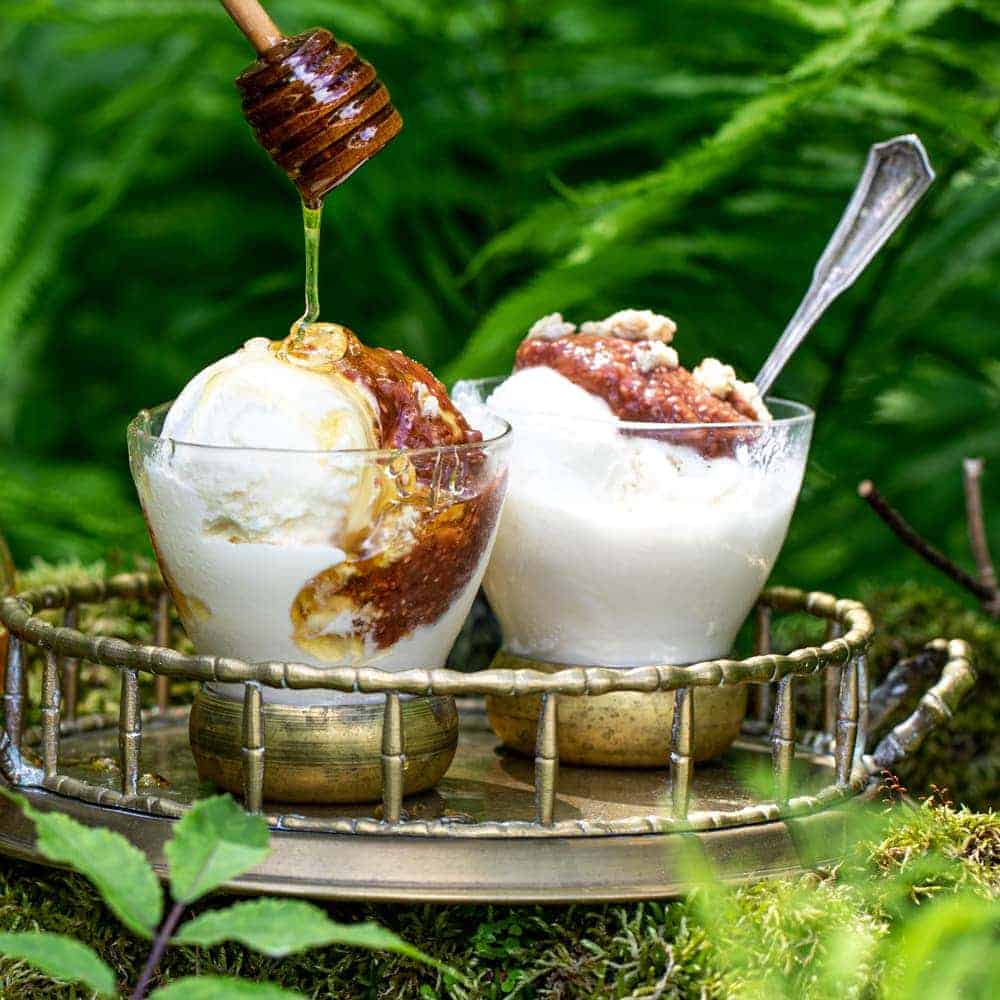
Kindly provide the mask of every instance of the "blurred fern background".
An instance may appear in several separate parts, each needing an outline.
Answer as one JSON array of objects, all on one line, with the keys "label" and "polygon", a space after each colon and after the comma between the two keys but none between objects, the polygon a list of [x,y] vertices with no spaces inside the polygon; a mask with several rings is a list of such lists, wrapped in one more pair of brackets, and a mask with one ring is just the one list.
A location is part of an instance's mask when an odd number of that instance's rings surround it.
[{"label": "blurred fern background", "polygon": [[[803,498],[777,576],[784,581],[850,592],[863,580],[885,582],[929,573],[860,505],[856,482],[870,475],[928,536],[967,563],[959,462],[966,453],[987,458],[986,495],[994,550],[1000,550],[1000,8],[995,0],[502,0],[274,0],[270,10],[288,34],[321,24],[355,44],[378,67],[407,123],[402,136],[328,201],[322,260],[323,317],[350,325],[372,342],[405,350],[450,379],[503,372],[527,326],[539,315],[559,309],[578,322],[626,306],[650,307],[675,317],[683,362],[717,354],[751,378],[796,305],[873,142],[907,131],[919,132],[939,173],[931,193],[866,275],[833,309],[782,377],[778,390],[819,407],[817,435]],[[171,398],[196,370],[253,336],[281,337],[301,309],[301,229],[294,191],[255,144],[240,114],[232,77],[252,59],[247,45],[213,0],[4,0],[0,10],[0,520],[22,564],[33,556],[125,559],[148,544],[127,473],[123,429],[137,409]]]}]

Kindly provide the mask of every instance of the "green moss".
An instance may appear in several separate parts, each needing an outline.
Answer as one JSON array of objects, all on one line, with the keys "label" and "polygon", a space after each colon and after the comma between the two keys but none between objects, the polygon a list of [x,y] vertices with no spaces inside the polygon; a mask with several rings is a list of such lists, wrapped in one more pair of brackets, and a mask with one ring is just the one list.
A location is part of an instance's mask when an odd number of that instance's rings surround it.
[{"label": "green moss", "polygon": [[[468,989],[454,988],[453,996],[473,998],[669,997],[684,998],[760,997],[841,998],[869,996],[896,975],[884,944],[906,927],[928,899],[962,893],[993,902],[1000,896],[998,865],[1000,818],[929,801],[917,809],[898,807],[874,818],[882,825],[877,842],[860,837],[856,853],[836,872],[808,873],[790,881],[764,882],[732,890],[712,885],[687,900],[614,906],[522,907],[339,905],[329,908],[338,920],[377,920],[423,949],[462,970],[472,982]],[[448,995],[436,973],[400,958],[332,948],[284,960],[263,959],[235,945],[206,950],[170,950],[162,972],[167,980],[198,973],[224,973],[274,981],[316,997],[429,998]],[[14,862],[0,862],[0,929],[42,928],[75,935],[93,947],[116,969],[123,984],[133,980],[149,945],[124,934],[86,882],[78,876]],[[71,987],[57,988],[15,963],[1,965],[2,996],[38,1000],[78,996]]]}]

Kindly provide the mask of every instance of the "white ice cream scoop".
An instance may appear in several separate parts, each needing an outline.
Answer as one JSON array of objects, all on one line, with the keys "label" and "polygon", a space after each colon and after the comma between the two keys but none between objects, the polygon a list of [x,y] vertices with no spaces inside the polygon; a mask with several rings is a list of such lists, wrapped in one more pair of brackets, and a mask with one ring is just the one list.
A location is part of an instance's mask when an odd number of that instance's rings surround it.
[{"label": "white ice cream scoop", "polygon": [[[354,459],[330,452],[375,448],[378,444],[378,409],[363,388],[348,378],[293,364],[278,357],[266,338],[254,338],[237,351],[204,369],[188,383],[168,412],[161,434],[167,439],[203,447],[178,449],[162,470],[196,493],[204,505],[203,526],[208,533],[243,542],[341,545],[342,539],[355,535],[367,519],[378,492],[378,483]],[[287,451],[324,453],[296,463],[296,476],[288,476]]]}]

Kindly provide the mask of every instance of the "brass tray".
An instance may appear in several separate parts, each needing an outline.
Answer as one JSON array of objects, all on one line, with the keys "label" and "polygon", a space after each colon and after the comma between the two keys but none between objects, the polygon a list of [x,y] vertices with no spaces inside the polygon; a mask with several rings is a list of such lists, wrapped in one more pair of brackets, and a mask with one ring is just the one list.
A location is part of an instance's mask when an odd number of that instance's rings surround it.
[{"label": "brass tray", "polygon": [[[117,830],[143,849],[160,872],[165,871],[162,849],[172,822],[197,797],[212,791],[199,784],[187,737],[187,707],[168,707],[169,689],[161,683],[158,709],[139,712],[137,674],[245,683],[244,780],[246,807],[265,812],[272,830],[272,854],[258,869],[230,883],[229,890],[327,898],[460,902],[560,902],[667,897],[691,887],[694,842],[725,880],[771,877],[838,859],[851,809],[874,794],[874,778],[916,748],[933,726],[946,719],[973,682],[969,650],[961,640],[931,642],[924,653],[942,670],[940,680],[870,754],[864,744],[887,700],[877,691],[868,698],[864,655],[872,634],[871,618],[860,603],[786,589],[766,591],[758,612],[758,654],[748,659],[614,671],[583,667],[560,672],[412,670],[392,675],[372,668],[320,671],[300,664],[250,663],[181,653],[168,648],[167,605],[157,579],[135,574],[92,585],[28,592],[0,602],[0,619],[11,632],[4,684],[4,730],[0,737],[0,772],[39,809],[57,809],[85,823]],[[261,685],[385,692],[381,806],[289,806],[261,801],[267,749],[258,739]],[[638,770],[558,766],[556,702],[560,694],[599,695],[611,690],[674,692],[673,732],[664,736],[664,769]],[[436,789],[403,799],[405,755],[399,698],[407,695],[458,696],[463,726],[454,763]],[[693,687],[753,683],[755,709],[740,740],[719,760],[693,764]],[[115,597],[148,600],[156,606],[158,647],[86,635],[75,627],[79,606]],[[484,694],[535,693],[543,697],[534,761],[500,749],[482,714]],[[80,656],[119,669],[123,680],[119,717],[61,718],[60,696]],[[770,616],[773,611],[805,611],[831,623],[826,643],[785,654],[770,653]],[[32,826],[16,807],[0,803],[0,852],[35,860]],[[796,733],[795,682],[815,676],[827,692],[822,729]],[[27,644],[44,651],[38,730],[25,729]],[[60,627],[49,620],[60,608],[70,621]]]}]

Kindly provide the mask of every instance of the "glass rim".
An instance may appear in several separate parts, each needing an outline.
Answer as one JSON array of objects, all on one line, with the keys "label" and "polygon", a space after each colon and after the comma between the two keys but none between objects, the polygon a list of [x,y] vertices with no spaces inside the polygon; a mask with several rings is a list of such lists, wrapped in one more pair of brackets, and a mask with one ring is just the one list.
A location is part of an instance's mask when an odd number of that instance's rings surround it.
[{"label": "glass rim", "polygon": [[[813,424],[816,412],[805,404],[782,397],[767,395],[764,400],[766,405],[776,404],[791,411],[787,416],[776,416],[769,420],[747,420],[728,422],[672,422],[628,421],[539,410],[521,411],[513,415],[537,418],[565,419],[603,426],[612,426],[619,430],[630,431],[700,431],[718,429],[756,429],[782,427],[792,427],[802,424]],[[512,376],[508,375],[471,379],[456,380],[452,388],[452,395],[460,385],[477,387],[498,386]],[[482,404],[492,416],[506,419],[486,405],[485,398]]]},{"label": "glass rim", "polygon": [[490,411],[490,415],[502,425],[499,432],[480,441],[428,446],[416,448],[303,449],[249,446],[220,445],[190,442],[155,434],[148,429],[149,423],[161,414],[165,414],[173,404],[172,400],[141,411],[128,423],[127,438],[151,442],[169,442],[171,446],[214,453],[250,453],[284,455],[353,456],[371,459],[405,457],[412,458],[427,457],[445,453],[451,454],[486,448],[492,448],[510,438],[513,430],[509,422],[501,416]]}]

